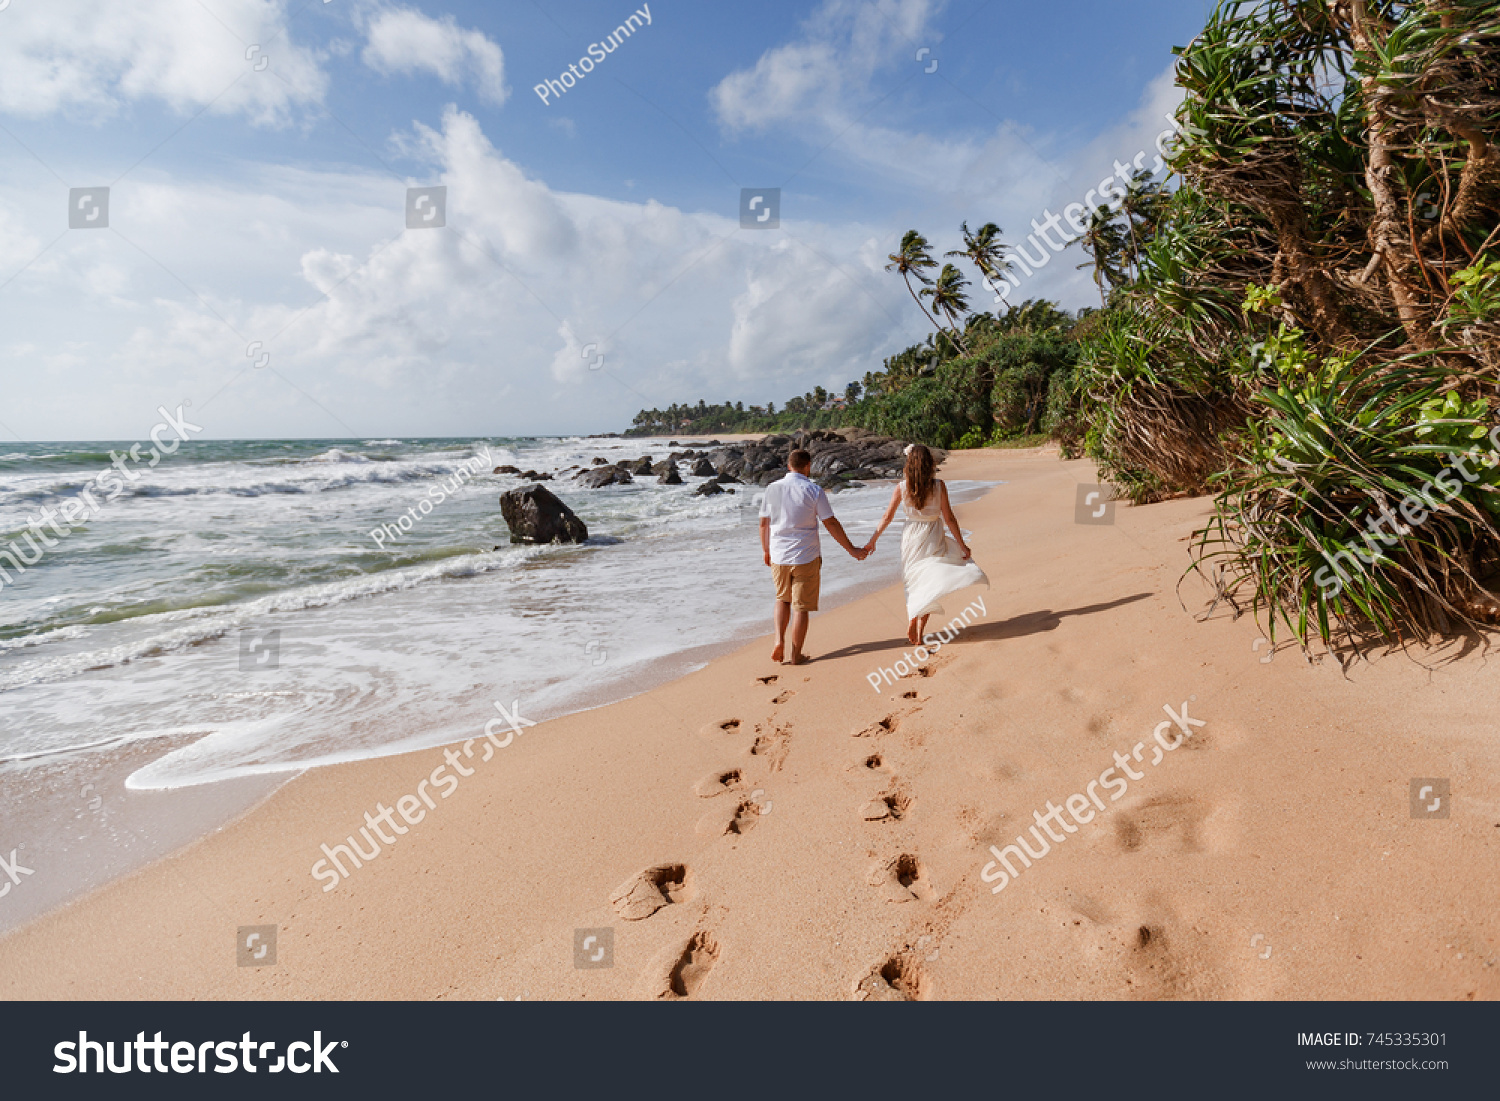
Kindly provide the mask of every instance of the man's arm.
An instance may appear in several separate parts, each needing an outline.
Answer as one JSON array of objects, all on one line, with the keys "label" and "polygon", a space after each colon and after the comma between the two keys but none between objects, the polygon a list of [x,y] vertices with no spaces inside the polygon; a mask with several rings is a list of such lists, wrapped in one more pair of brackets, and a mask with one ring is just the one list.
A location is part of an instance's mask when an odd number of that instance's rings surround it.
[{"label": "man's arm", "polygon": [[856,559],[861,561],[868,556],[869,551],[864,548],[858,548],[854,546],[847,536],[841,524],[836,517],[829,517],[822,522],[835,541]]},{"label": "man's arm", "polygon": [[771,566],[770,545],[770,522],[769,518],[764,516],[760,518],[760,534],[764,560],[765,565]]}]

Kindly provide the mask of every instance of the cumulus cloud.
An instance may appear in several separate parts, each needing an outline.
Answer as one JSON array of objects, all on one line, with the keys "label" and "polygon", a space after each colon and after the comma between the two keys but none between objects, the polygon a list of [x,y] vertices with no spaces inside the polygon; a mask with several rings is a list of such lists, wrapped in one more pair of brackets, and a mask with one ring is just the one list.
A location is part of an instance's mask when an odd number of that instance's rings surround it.
[{"label": "cumulus cloud", "polygon": [[[737,218],[687,211],[655,201],[623,202],[551,189],[496,149],[473,116],[450,107],[437,127],[414,126],[406,147],[432,164],[428,180],[448,186],[447,229],[404,230],[403,187],[387,177],[283,169],[248,171],[217,187],[153,177],[134,178],[112,195],[111,222],[151,260],[113,234],[70,235],[10,289],[22,297],[73,311],[86,299],[89,324],[71,323],[46,308],[20,316],[7,339],[41,348],[22,359],[55,370],[49,383],[26,371],[13,400],[33,418],[19,432],[118,435],[121,410],[192,396],[213,435],[597,431],[621,428],[639,408],[699,398],[763,403],[818,384],[841,388],[899,345],[921,338],[921,319],[901,305],[905,291],[879,268],[884,260],[870,226],[800,223],[794,233],[740,231]],[[254,339],[271,355],[269,370],[247,369],[246,344]],[[0,210],[12,199],[40,202],[0,182]],[[77,383],[85,377],[108,378],[97,390]]]},{"label": "cumulus cloud", "polygon": [[44,3],[14,3],[4,12],[0,40],[0,112],[38,118],[61,112],[92,121],[110,116],[132,101],[157,100],[183,113],[208,106],[213,113],[240,113],[263,125],[283,122],[297,106],[322,102],[329,82],[318,54],[294,43],[287,24],[286,0],[214,0],[213,9],[179,0],[133,0],[129,5],[101,0],[48,0]]},{"label": "cumulus cloud", "polygon": [[370,17],[366,30],[368,41],[361,58],[368,66],[386,75],[425,72],[436,76],[449,86],[460,87],[471,82],[483,101],[498,106],[506,100],[507,92],[504,82],[504,59],[500,47],[480,31],[462,29],[451,14],[436,20],[412,8],[385,7]]}]

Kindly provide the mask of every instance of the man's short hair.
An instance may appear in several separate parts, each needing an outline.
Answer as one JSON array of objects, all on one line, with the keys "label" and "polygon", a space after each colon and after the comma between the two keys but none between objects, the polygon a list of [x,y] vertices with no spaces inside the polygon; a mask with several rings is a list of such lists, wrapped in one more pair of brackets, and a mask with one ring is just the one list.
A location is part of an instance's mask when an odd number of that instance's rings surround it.
[{"label": "man's short hair", "polygon": [[809,451],[801,449],[796,449],[791,452],[789,456],[789,466],[793,469],[798,471],[807,470],[811,466],[812,456]]}]

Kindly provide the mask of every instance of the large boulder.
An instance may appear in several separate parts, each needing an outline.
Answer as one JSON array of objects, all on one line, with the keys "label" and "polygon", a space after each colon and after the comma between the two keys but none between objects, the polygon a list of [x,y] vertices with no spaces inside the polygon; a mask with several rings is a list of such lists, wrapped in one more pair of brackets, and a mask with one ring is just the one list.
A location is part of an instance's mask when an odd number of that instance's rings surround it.
[{"label": "large boulder", "polygon": [[493,469],[492,473],[496,474],[521,475],[520,469],[513,465],[500,465]]},{"label": "large boulder", "polygon": [[588,537],[586,525],[558,498],[542,485],[532,485],[503,493],[500,498],[502,515],[510,530],[512,543],[526,544],[583,543]]},{"label": "large boulder", "polygon": [[675,464],[667,464],[666,468],[658,478],[659,483],[667,485],[680,485],[684,484],[681,476]]},{"label": "large boulder", "polygon": [[699,485],[695,491],[695,495],[711,496],[724,493],[725,491],[716,480],[709,480]]},{"label": "large boulder", "polygon": [[624,469],[614,466],[603,466],[586,470],[575,476],[575,480],[580,480],[583,485],[588,488],[599,488],[616,484],[632,484],[632,476]]},{"label": "large boulder", "polygon": [[696,477],[713,477],[718,473],[711,462],[706,458],[699,458],[694,464],[691,471],[692,475]]},{"label": "large boulder", "polygon": [[632,463],[627,463],[626,468],[632,475],[639,476],[645,476],[653,473],[653,465],[649,456],[640,459]]}]

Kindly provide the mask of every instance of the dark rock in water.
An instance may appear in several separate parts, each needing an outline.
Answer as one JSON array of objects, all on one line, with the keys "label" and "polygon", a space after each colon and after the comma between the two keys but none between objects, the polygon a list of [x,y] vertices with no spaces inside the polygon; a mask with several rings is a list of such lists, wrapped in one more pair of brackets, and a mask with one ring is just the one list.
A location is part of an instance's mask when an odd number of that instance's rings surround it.
[{"label": "dark rock in water", "polygon": [[692,475],[696,477],[714,477],[717,473],[712,463],[707,458],[700,458],[694,464],[691,471]]},{"label": "dark rock in water", "polygon": [[675,464],[668,464],[666,469],[658,478],[658,483],[669,485],[680,485],[684,484],[681,476]]},{"label": "dark rock in water", "polygon": [[521,473],[520,477],[529,481],[539,481],[552,480],[552,475],[547,473],[541,473],[531,470]]},{"label": "dark rock in water", "polygon": [[582,472],[574,478],[580,480],[584,486],[590,488],[598,488],[615,484],[631,484],[633,479],[631,475],[626,471],[614,466],[603,466]]},{"label": "dark rock in water", "polygon": [[502,465],[494,468],[492,473],[499,474],[520,475],[521,471],[517,467],[510,465]]},{"label": "dark rock in water", "polygon": [[673,448],[681,446],[679,441],[670,440],[668,446]]},{"label": "dark rock in water", "polygon": [[580,543],[588,538],[587,526],[559,499],[547,489],[538,484],[505,492],[500,498],[502,514],[510,530],[512,543],[529,544]]},{"label": "dark rock in water", "polygon": [[657,475],[666,475],[668,471],[677,472],[677,467],[675,462],[665,460],[655,464],[651,468],[650,473]]},{"label": "dark rock in water", "polygon": [[643,458],[632,464],[626,464],[627,470],[632,474],[638,476],[645,476],[653,473],[653,465],[648,457]]},{"label": "dark rock in water", "polygon": [[711,496],[726,492],[714,479],[700,484],[695,491],[695,495]]},{"label": "dark rock in water", "polygon": [[716,476],[714,480],[721,484],[740,484],[741,480],[731,474],[721,472]]},{"label": "dark rock in water", "polygon": [[591,461],[591,465],[597,466],[602,465],[606,465],[607,461],[603,457],[595,456]]},{"label": "dark rock in water", "polygon": [[783,476],[784,471],[780,470],[773,470],[760,473],[755,480],[755,484],[762,487],[768,486],[777,481]]}]

